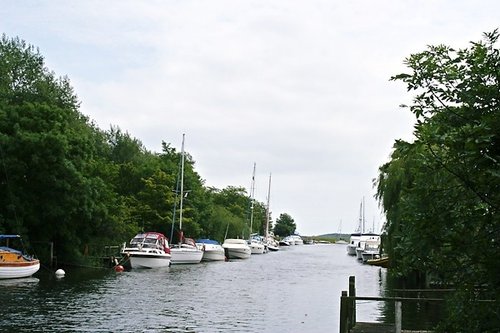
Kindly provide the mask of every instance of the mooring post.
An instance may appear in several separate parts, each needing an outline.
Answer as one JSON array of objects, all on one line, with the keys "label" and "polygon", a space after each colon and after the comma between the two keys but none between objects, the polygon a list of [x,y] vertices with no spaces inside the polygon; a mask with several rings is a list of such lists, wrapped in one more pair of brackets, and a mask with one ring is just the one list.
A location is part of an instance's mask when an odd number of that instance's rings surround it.
[{"label": "mooring post", "polygon": [[401,333],[402,327],[402,302],[400,301],[396,301],[395,304],[395,333]]},{"label": "mooring post", "polygon": [[354,298],[356,296],[355,280],[355,276],[350,276],[349,279],[349,297],[354,297],[350,299],[351,301],[349,305],[349,308],[351,312],[350,315],[350,325],[349,329],[353,327],[355,325],[356,321],[356,301]]},{"label": "mooring post", "polygon": [[348,308],[349,302],[347,291],[342,291],[341,295],[340,306],[340,318],[339,333],[348,333],[349,327],[349,323],[348,323],[350,316],[348,312]]},{"label": "mooring post", "polygon": [[50,248],[50,267],[52,270],[53,266],[53,242],[49,242]]}]

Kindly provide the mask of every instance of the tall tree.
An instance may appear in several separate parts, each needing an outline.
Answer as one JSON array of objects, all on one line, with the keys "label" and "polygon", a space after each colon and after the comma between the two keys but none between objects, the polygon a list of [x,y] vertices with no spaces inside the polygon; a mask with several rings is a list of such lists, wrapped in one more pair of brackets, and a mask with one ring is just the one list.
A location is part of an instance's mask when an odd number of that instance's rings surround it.
[{"label": "tall tree", "polygon": [[274,234],[278,236],[283,237],[291,235],[295,233],[296,229],[296,225],[293,218],[288,214],[286,213],[282,213],[276,221],[276,223],[274,227]]},{"label": "tall tree", "polygon": [[405,82],[409,90],[416,93],[412,105],[407,107],[416,116],[415,139],[412,143],[396,141],[391,161],[381,167],[377,183],[377,195],[383,205],[387,218],[388,247],[394,262],[396,272],[405,275],[412,271],[429,272],[436,278],[457,286],[461,292],[456,294],[457,306],[443,326],[445,330],[462,330],[470,332],[489,332],[498,327],[498,306],[486,308],[467,303],[477,298],[476,286],[488,286],[488,297],[500,298],[500,271],[495,259],[500,255],[500,215],[498,210],[500,199],[500,68],[500,52],[495,46],[500,35],[497,30],[491,33],[485,33],[483,41],[471,43],[470,48],[457,50],[444,45],[430,46],[426,51],[411,55],[405,62],[412,72],[396,75],[391,79]]}]

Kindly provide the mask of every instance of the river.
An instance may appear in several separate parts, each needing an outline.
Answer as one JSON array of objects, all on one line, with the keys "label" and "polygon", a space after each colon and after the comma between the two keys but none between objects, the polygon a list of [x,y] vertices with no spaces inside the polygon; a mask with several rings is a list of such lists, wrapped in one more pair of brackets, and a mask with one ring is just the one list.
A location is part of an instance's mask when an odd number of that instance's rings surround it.
[{"label": "river", "polygon": [[[65,278],[57,278],[43,270],[30,279],[0,281],[0,332],[13,332],[207,332],[338,332],[340,297],[342,290],[348,290],[348,281],[350,274],[356,276],[357,295],[380,296],[384,291],[385,269],[361,264],[354,258],[347,255],[345,245],[304,245],[283,248],[279,251],[260,255],[252,255],[251,259],[235,261],[203,263],[195,265],[180,265],[154,270],[134,270],[117,273],[112,270],[80,269],[67,269]],[[382,312],[382,302],[357,302],[357,318],[361,321],[378,321]]]}]

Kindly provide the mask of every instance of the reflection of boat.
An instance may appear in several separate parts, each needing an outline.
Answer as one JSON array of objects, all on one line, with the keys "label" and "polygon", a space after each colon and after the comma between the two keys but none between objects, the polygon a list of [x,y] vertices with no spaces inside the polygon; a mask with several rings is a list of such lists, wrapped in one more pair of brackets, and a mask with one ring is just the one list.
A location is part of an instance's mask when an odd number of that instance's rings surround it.
[{"label": "reflection of boat", "polygon": [[370,265],[384,267],[384,268],[388,268],[389,266],[389,257],[385,256],[387,257],[385,257],[370,259],[369,259],[365,262]]},{"label": "reflection of boat", "polygon": [[214,240],[208,239],[197,239],[196,244],[203,252],[202,261],[225,261],[225,253],[224,249],[220,244],[220,243]]},{"label": "reflection of boat", "polygon": [[225,249],[227,258],[230,259],[248,259],[251,255],[251,250],[246,240],[242,239],[226,239],[223,244],[222,247]]},{"label": "reflection of boat", "polygon": [[14,240],[21,240],[20,235],[0,235],[0,240],[5,242],[6,246],[0,246],[0,279],[19,278],[29,277],[38,271],[40,267],[40,263],[39,260],[25,254],[23,252],[10,247],[9,241]]},{"label": "reflection of boat", "polygon": [[171,256],[170,251],[166,237],[163,234],[155,232],[138,233],[122,251],[122,255],[129,257],[131,268],[153,268],[166,267],[170,266],[171,260]]},{"label": "reflection of boat", "polygon": [[172,246],[171,250],[172,260],[172,264],[193,264],[200,263],[202,259],[203,255],[203,251],[198,248],[195,243],[193,239],[189,238],[185,238],[182,229],[183,208],[184,188],[184,162],[185,158],[184,149],[184,133],[183,136],[181,152],[181,162],[180,189],[180,196],[179,219],[179,227],[180,231],[179,244]]}]

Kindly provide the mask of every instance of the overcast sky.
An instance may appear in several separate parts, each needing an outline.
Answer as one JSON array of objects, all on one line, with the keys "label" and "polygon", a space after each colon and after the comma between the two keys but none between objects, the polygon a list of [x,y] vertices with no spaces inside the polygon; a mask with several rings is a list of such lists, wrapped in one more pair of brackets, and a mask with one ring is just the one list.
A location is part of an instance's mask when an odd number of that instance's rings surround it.
[{"label": "overcast sky", "polygon": [[406,71],[403,60],[413,53],[423,51],[427,45],[445,44],[456,47],[467,47],[469,41],[479,41],[483,34],[500,26],[500,2],[447,0],[419,1],[260,0],[64,1],[0,1],[0,32],[10,37],[18,37],[39,48],[48,68],[60,76],[68,76],[81,102],[81,112],[105,130],[115,125],[138,139],[150,150],[160,152],[162,140],[180,149],[182,133],[186,133],[186,149],[196,162],[195,168],[208,185],[222,189],[228,186],[243,186],[249,190],[254,161],[256,165],[255,198],[266,203],[269,174],[272,173],[271,208],[274,220],[282,213],[289,213],[297,224],[297,232],[303,235],[317,235],[334,232],[354,232],[358,223],[360,203],[364,197],[367,228],[380,228],[384,220],[374,196],[373,179],[377,177],[378,167],[388,160],[395,139],[411,140],[414,117],[406,110],[400,109],[399,105],[410,101],[412,97],[401,82],[389,82],[390,76]]}]

